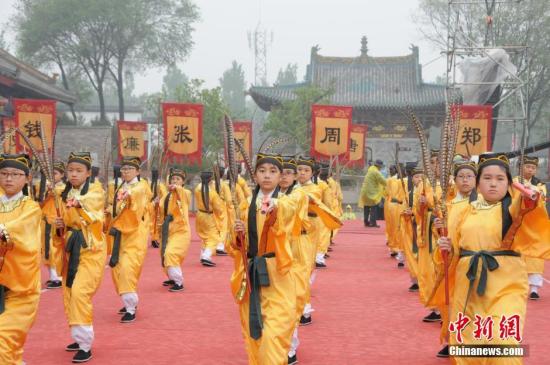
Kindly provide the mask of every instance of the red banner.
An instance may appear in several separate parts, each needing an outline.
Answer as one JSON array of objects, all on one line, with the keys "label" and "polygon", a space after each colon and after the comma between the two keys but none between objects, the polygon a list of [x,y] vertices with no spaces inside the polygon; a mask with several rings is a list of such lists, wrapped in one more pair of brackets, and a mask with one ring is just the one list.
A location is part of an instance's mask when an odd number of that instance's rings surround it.
[{"label": "red banner", "polygon": [[123,157],[139,157],[143,163],[147,158],[148,145],[147,136],[147,122],[127,121],[117,121],[118,137],[118,142],[119,160]]},{"label": "red banner", "polygon": [[365,154],[367,131],[367,125],[361,124],[352,124],[350,136],[350,152],[347,166],[352,167],[361,168],[365,168]]},{"label": "red banner", "polygon": [[488,105],[461,105],[461,115],[456,148],[456,152],[465,156],[479,155],[492,149],[491,141],[492,133],[492,106]]},{"label": "red banner", "polygon": [[[41,130],[45,131],[46,147],[50,154],[56,127],[56,101],[52,100],[15,99],[13,99],[13,103],[15,114],[14,119],[15,123],[15,127],[20,129],[29,139],[38,151],[42,151]],[[30,150],[20,135],[17,135],[15,139],[16,147],[17,152],[27,151],[30,155]]]},{"label": "red banner", "polygon": [[323,159],[327,160],[337,156],[341,160],[348,160],[350,151],[350,139],[352,112],[352,107],[346,106],[312,105],[312,139],[311,156],[319,159]]},{"label": "red banner", "polygon": [[[236,121],[233,123],[234,129],[234,133],[235,139],[239,140],[243,146],[249,157],[251,158],[252,154],[252,121]],[[237,162],[244,162],[244,158],[240,152],[236,154]]]},{"label": "red banner", "polygon": [[[16,147],[15,136],[13,133],[9,138],[5,138],[3,142],[3,153],[11,154],[15,154],[16,152]],[[9,129],[14,128],[15,128],[15,122],[13,118],[7,117],[3,117],[2,121],[3,127],[3,132],[6,133]]]},{"label": "red banner", "polygon": [[184,159],[194,163],[201,164],[202,160],[203,105],[199,104],[162,103],[164,138],[167,148],[167,153],[169,157],[183,160]]}]

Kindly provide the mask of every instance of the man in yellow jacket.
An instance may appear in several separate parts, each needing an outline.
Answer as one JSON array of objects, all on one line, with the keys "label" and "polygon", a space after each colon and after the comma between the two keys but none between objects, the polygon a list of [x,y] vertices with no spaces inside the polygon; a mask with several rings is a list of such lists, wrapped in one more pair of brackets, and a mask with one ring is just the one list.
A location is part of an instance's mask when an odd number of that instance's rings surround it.
[{"label": "man in yellow jacket", "polygon": [[366,227],[377,227],[376,220],[377,207],[381,200],[385,191],[386,181],[384,177],[380,171],[384,165],[382,161],[378,159],[375,164],[369,167],[361,189],[358,207],[364,209],[364,223]]}]

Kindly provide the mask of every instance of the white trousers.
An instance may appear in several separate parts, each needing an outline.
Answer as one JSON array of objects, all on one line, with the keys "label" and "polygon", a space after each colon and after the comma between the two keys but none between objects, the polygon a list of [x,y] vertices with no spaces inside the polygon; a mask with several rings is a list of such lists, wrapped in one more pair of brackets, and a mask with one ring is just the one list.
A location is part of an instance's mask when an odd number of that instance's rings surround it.
[{"label": "white trousers", "polygon": [[314,312],[314,310],[311,305],[311,303],[308,303],[304,306],[303,315],[306,318],[310,318],[312,313]]},{"label": "white trousers", "polygon": [[122,293],[121,296],[122,301],[127,312],[131,314],[135,314],[136,308],[138,304],[139,300],[137,293]]},{"label": "white trousers", "polygon": [[167,272],[169,279],[174,281],[177,285],[183,285],[183,274],[180,266],[171,266],[167,268]]},{"label": "white trousers", "polygon": [[298,327],[296,327],[293,333],[291,341],[290,349],[288,355],[288,357],[292,357],[295,356],[300,343],[298,336]]},{"label": "white trousers", "polygon": [[207,248],[201,251],[201,255],[200,257],[202,260],[206,260],[211,261],[212,259],[212,253],[211,249]]},{"label": "white trousers", "polygon": [[324,253],[317,253],[316,256],[316,263],[324,264],[325,262]]},{"label": "white trousers", "polygon": [[218,243],[216,247],[216,250],[223,251],[225,251],[225,244],[223,243]]},{"label": "white trousers", "polygon": [[61,277],[59,277],[55,268],[56,267],[50,266],[48,268],[50,280],[53,281],[61,281]]},{"label": "white trousers", "polygon": [[80,349],[87,352],[91,349],[94,338],[94,331],[92,325],[74,325],[70,326],[71,330],[71,336],[76,343],[78,343]]},{"label": "white trousers", "polygon": [[397,259],[399,263],[404,263],[405,258],[402,251],[399,251],[397,255],[396,254],[396,259]]}]

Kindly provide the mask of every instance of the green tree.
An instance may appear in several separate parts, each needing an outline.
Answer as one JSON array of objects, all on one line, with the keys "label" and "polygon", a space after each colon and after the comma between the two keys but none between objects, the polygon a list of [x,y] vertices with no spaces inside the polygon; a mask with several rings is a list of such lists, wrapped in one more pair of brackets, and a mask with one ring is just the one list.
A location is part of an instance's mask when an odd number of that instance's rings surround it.
[{"label": "green tree", "polygon": [[175,101],[177,89],[185,86],[189,81],[188,77],[180,70],[176,64],[168,65],[165,75],[163,77],[163,82],[162,89],[163,93],[166,97],[165,100],[171,101]]},{"label": "green tree", "polygon": [[0,49],[2,49],[9,52],[9,47],[8,43],[6,39],[6,34],[5,30],[1,30],[3,31],[0,31]]},{"label": "green tree", "polygon": [[306,86],[302,88],[296,89],[295,94],[296,96],[294,100],[286,101],[279,105],[273,107],[262,130],[267,133],[271,137],[293,137],[296,141],[296,145],[303,151],[308,151],[311,144],[311,106],[314,104],[328,103],[333,92],[331,89],[324,89],[314,86]]},{"label": "green tree", "polygon": [[231,67],[224,72],[222,78],[219,79],[223,100],[228,104],[230,111],[232,117],[239,118],[245,117],[246,113],[245,94],[246,84],[244,71],[241,64],[237,63],[237,61],[233,61]]},{"label": "green tree", "polygon": [[298,83],[297,78],[297,71],[298,65],[296,64],[288,64],[285,69],[281,69],[279,70],[277,78],[275,82],[275,85],[289,85]]}]

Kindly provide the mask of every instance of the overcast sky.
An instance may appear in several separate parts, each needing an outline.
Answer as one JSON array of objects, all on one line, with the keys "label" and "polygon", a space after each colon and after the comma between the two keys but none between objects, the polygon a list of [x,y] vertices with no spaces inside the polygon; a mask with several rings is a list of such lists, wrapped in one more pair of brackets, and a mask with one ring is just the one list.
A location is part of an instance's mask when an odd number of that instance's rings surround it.
[{"label": "overcast sky", "polygon": [[[255,29],[259,23],[274,37],[267,54],[268,82],[273,83],[279,69],[290,63],[297,63],[299,80],[303,78],[309,60],[311,47],[318,43],[321,55],[336,56],[358,56],[360,48],[360,38],[365,34],[368,38],[369,54],[373,56],[394,56],[408,54],[411,42],[419,46],[421,63],[425,65],[423,73],[425,81],[433,81],[437,75],[443,74],[445,70],[444,58],[431,62],[440,56],[440,50],[434,48],[423,39],[412,19],[412,14],[417,10],[418,0],[194,0],[200,8],[201,20],[197,25],[193,37],[195,45],[189,58],[177,63],[190,78],[202,78],[209,87],[217,86],[223,71],[230,67],[232,59],[244,65],[248,84],[254,81],[254,56],[248,45],[247,32]],[[150,70],[136,78],[136,93],[159,91],[161,86],[164,70]],[[3,27],[10,22],[16,0],[0,0],[0,23]]]}]

